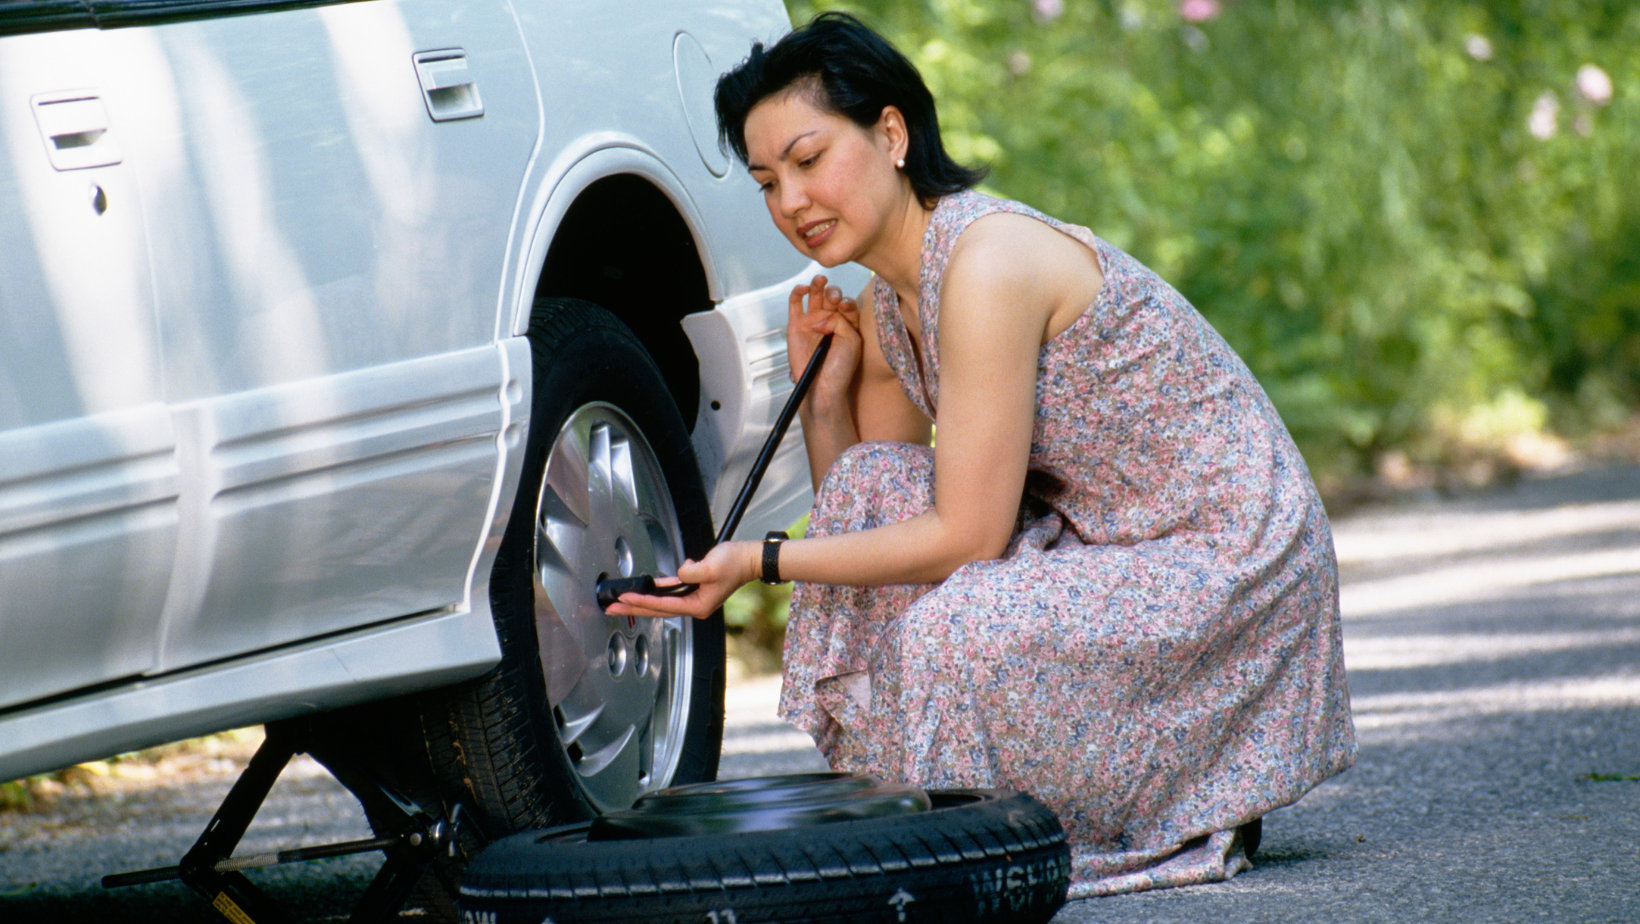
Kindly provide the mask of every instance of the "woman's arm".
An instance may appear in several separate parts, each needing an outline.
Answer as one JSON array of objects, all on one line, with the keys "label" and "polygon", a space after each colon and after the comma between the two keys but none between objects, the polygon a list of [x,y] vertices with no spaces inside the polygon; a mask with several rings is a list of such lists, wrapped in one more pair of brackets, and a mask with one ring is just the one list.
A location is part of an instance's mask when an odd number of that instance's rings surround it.
[{"label": "woman's arm", "polygon": [[[907,521],[857,533],[788,542],[781,548],[781,577],[825,583],[864,585],[937,582],[970,561],[995,558],[1004,553],[1018,516],[1035,419],[1037,365],[1047,323],[1056,303],[1039,277],[1029,233],[1019,240],[1017,231],[981,221],[965,232],[952,256],[945,277],[939,327],[940,403],[935,459],[935,506]],[[1059,233],[1037,222],[1031,223],[1053,235]]]},{"label": "woman's arm", "polygon": [[[938,582],[968,562],[999,557],[1005,550],[1018,516],[1035,420],[1037,363],[1043,341],[1068,325],[1064,320],[1091,303],[1102,280],[1091,254],[1060,250],[1056,245],[1070,239],[1040,222],[1015,216],[992,216],[974,223],[958,241],[946,273],[939,328],[940,378],[939,435],[935,451],[935,505],[932,509],[905,521],[865,531],[785,542],[780,551],[781,578],[829,584],[864,585]],[[678,576],[703,588],[696,594],[680,598],[632,597],[610,609],[616,615],[707,615],[735,589],[760,575],[761,548],[757,542],[732,542],[716,547],[702,562],[685,564]]]}]

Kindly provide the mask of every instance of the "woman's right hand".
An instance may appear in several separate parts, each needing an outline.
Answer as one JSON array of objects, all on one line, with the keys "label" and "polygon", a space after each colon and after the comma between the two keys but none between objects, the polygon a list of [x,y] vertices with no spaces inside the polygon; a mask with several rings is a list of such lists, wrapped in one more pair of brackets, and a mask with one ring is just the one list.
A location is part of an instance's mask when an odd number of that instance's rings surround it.
[{"label": "woman's right hand", "polygon": [[696,585],[697,590],[684,596],[646,595],[634,592],[624,594],[606,610],[607,615],[634,617],[664,617],[687,616],[704,620],[714,614],[734,591],[757,579],[761,571],[761,543],[745,541],[719,543],[700,561],[687,560],[679,567],[677,577],[660,577],[656,582],[658,588],[687,583]]},{"label": "woman's right hand", "polygon": [[816,275],[809,284],[796,286],[790,295],[787,334],[787,344],[791,375],[794,381],[802,374],[822,337],[830,333],[835,336],[822,367],[812,384],[806,402],[814,412],[824,415],[836,413],[849,414],[851,391],[862,354],[859,308],[853,299],[846,297],[836,286],[828,286],[825,275]]}]

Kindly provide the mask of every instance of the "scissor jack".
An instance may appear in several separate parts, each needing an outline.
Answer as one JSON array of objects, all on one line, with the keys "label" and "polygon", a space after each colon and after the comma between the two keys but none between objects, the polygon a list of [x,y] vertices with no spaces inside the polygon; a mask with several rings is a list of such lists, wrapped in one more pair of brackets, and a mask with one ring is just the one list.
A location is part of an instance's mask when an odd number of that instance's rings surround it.
[{"label": "scissor jack", "polygon": [[[398,914],[422,872],[442,853],[454,851],[459,814],[446,821],[432,816],[353,760],[324,746],[304,719],[268,724],[265,739],[192,848],[176,866],[104,876],[102,886],[111,888],[178,879],[203,895],[222,914],[236,924],[289,924],[293,919],[240,871],[381,850],[386,860],[348,919],[351,924],[368,924],[390,920]],[[280,773],[294,756],[303,752],[312,754],[361,801],[379,837],[240,857],[231,856]]]}]

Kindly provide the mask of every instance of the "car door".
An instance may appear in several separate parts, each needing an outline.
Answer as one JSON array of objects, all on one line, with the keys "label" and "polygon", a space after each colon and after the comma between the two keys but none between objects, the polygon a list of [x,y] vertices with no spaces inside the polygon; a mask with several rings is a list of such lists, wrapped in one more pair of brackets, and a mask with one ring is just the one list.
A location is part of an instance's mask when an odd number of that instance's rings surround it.
[{"label": "car door", "polygon": [[106,21],[128,7],[155,56],[128,88],[139,127],[139,174],[150,226],[166,394],[177,434],[184,487],[177,573],[167,602],[160,670],[169,670],[463,604],[476,554],[488,527],[500,453],[505,358],[497,339],[497,311],[520,184],[539,132],[539,106],[516,24],[505,0],[379,0],[334,4],[262,2],[253,15],[227,15],[245,4],[139,2],[99,4]]},{"label": "car door", "polygon": [[129,123],[108,93],[120,84],[104,36],[65,4],[10,5],[0,13],[0,708],[141,674],[155,667],[161,614],[172,574],[179,528],[179,476],[175,432],[162,395],[162,366],[140,198],[126,154]]}]

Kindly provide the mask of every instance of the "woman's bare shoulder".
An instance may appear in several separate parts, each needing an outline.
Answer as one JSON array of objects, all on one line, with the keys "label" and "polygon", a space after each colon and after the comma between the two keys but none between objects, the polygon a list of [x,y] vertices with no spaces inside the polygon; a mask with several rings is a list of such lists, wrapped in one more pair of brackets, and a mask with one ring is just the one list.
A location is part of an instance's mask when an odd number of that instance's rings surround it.
[{"label": "woman's bare shoulder", "polygon": [[975,219],[959,236],[952,250],[950,265],[955,267],[959,263],[981,263],[988,269],[1031,275],[1039,272],[1043,265],[1063,260],[1067,252],[1087,251],[1086,245],[1039,218],[1024,214],[1008,212],[997,212]]},{"label": "woman's bare shoulder", "polygon": [[1086,244],[1036,217],[1014,213],[994,213],[975,220],[960,236],[953,247],[946,271],[946,278],[960,278],[968,282],[983,281],[990,286],[1025,287],[1026,291],[1057,291],[1068,285],[1078,289],[1087,278],[1103,279],[1097,256]]},{"label": "woman's bare shoulder", "polygon": [[1017,213],[994,213],[975,220],[956,241],[945,274],[947,295],[942,304],[957,292],[968,292],[989,303],[1006,299],[1018,318],[1021,311],[1041,322],[1044,342],[1070,325],[1097,297],[1105,279],[1098,256],[1085,242],[1037,218]]}]

